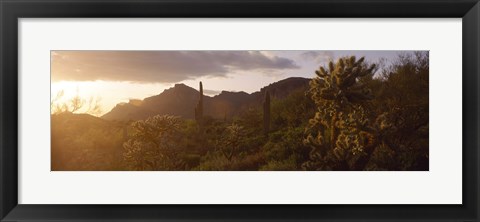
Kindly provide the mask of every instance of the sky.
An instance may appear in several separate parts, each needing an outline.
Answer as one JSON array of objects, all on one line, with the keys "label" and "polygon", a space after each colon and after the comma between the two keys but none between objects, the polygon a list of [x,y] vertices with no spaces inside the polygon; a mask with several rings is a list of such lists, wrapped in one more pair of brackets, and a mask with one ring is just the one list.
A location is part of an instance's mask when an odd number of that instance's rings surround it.
[{"label": "sky", "polygon": [[142,99],[159,94],[178,83],[182,83],[197,89],[201,80],[204,88],[204,94],[211,96],[218,94],[223,90],[232,91],[244,91],[248,93],[252,93],[269,84],[290,77],[298,77],[313,78],[315,70],[332,60],[334,61],[343,56],[365,57],[367,61],[375,63],[383,58],[388,63],[394,61],[400,53],[412,53],[410,51],[290,51],[281,51],[51,51],[51,91],[52,99],[57,98],[58,92],[63,91],[63,95],[58,101],[66,101],[77,95],[85,99],[94,98],[99,98],[103,114],[111,110],[118,103],[127,102],[131,99]]}]

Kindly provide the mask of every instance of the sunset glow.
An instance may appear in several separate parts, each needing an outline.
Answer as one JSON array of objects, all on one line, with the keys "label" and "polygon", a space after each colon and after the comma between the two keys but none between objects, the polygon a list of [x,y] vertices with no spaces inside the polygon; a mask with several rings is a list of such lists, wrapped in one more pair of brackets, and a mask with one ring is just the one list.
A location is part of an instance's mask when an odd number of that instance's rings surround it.
[{"label": "sunset glow", "polygon": [[[162,54],[173,53],[169,51],[51,51],[52,72],[51,99],[55,98],[59,91],[63,91],[64,95],[59,101],[64,102],[77,95],[83,98],[101,98],[102,114],[108,112],[118,103],[127,102],[131,99],[143,99],[160,93],[178,83],[182,83],[196,89],[199,81],[203,81],[206,95],[212,96],[218,94],[223,90],[232,91],[243,91],[250,93],[257,91],[264,86],[290,76],[296,76],[310,78],[314,76],[313,70],[329,61],[345,55],[355,54],[359,57],[366,56],[367,60],[375,62],[382,58],[390,59],[398,55],[399,51],[258,51],[245,54],[222,55],[227,64],[220,64],[216,61],[207,59],[201,60],[196,58],[192,60],[191,56],[186,52],[168,57]],[[191,65],[192,61],[197,63],[197,69],[187,70],[182,66]],[[162,59],[176,57],[170,60],[176,62],[164,62],[158,66],[156,59]],[[212,51],[209,57],[214,58],[217,51]],[[182,64],[182,59],[190,63]],[[254,55],[255,61],[249,59]],[[202,53],[193,51],[190,53]],[[230,55],[231,60],[227,60]],[[145,75],[150,77],[140,77]],[[166,76],[163,80],[162,75]]]}]

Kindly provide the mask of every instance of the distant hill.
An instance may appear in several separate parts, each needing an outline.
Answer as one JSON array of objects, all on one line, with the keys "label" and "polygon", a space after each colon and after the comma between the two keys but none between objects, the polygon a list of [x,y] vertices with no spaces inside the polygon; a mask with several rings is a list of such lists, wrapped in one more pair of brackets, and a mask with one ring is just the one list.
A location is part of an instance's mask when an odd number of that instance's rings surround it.
[{"label": "distant hill", "polygon": [[70,129],[74,130],[78,130],[83,129],[83,131],[89,130],[91,128],[99,129],[97,128],[105,129],[112,128],[112,123],[103,119],[87,114],[76,114],[68,112],[64,112],[56,115],[51,115],[51,124],[53,129],[57,126],[61,126],[63,127],[58,129],[68,130]]},{"label": "distant hill", "polygon": [[108,170],[117,170],[122,168],[120,166],[123,152],[122,147],[125,137],[124,124],[110,121],[86,114],[76,114],[66,113],[51,115],[51,170],[93,170],[97,169]]},{"label": "distant hill", "polygon": [[[143,100],[131,100],[130,102],[118,104],[109,112],[102,116],[103,119],[110,120],[135,120],[144,119],[150,116],[161,114],[175,115],[192,119],[194,118],[194,110],[199,98],[199,92],[195,89],[183,84],[177,84],[173,87],[165,90],[158,95],[146,98]],[[307,87],[310,79],[298,77],[292,77],[271,84],[262,88],[258,91],[251,94],[244,92],[237,92],[223,91],[218,95],[212,97],[204,95],[204,111],[205,115],[217,118],[231,117],[237,114],[247,107],[258,106],[262,104],[264,93],[268,90],[273,98],[284,98],[294,91]]]},{"label": "distant hill", "polygon": [[290,93],[299,89],[307,87],[311,79],[304,78],[298,77],[292,77],[290,78],[284,79],[264,87],[258,92],[255,92],[251,94],[255,96],[263,98],[262,95],[268,90],[273,98],[283,98],[287,97]]}]

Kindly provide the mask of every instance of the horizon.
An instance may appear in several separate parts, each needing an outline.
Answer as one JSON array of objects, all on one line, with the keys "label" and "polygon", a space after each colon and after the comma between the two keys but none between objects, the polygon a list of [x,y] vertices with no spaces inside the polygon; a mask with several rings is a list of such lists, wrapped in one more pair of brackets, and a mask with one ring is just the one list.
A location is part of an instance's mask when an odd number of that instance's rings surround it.
[{"label": "horizon", "polygon": [[51,99],[55,98],[59,91],[63,91],[64,95],[59,102],[68,100],[76,95],[86,99],[93,98],[100,98],[101,112],[97,117],[107,113],[118,104],[127,103],[131,100],[140,100],[160,94],[164,91],[173,87],[177,84],[183,84],[198,91],[198,82],[204,82],[204,95],[212,97],[219,94],[223,91],[253,93],[270,84],[292,77],[313,78],[315,70],[331,61],[347,55],[353,55],[359,58],[364,56],[367,62],[377,63],[383,60],[390,63],[402,53],[410,53],[414,51],[346,51],[342,50],[334,51],[328,50],[324,51],[300,50],[290,51],[271,50],[267,51],[51,51]]}]

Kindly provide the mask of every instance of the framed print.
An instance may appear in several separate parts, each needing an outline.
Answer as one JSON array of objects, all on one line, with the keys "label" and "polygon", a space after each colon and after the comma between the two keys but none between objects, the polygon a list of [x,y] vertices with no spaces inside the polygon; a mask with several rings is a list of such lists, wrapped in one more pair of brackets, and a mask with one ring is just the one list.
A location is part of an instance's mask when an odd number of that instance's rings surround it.
[{"label": "framed print", "polygon": [[189,220],[352,221],[369,220],[402,221],[478,221],[479,198],[478,103],[479,5],[477,1],[286,1],[141,1],[40,1],[2,1],[1,104],[1,160],[0,213],[2,221],[88,220],[153,220],[164,221]]}]

